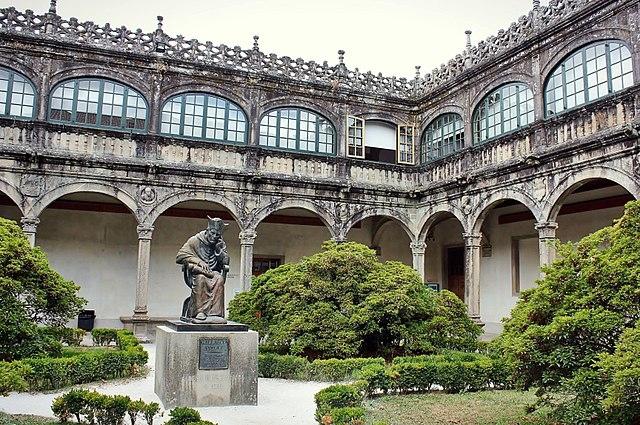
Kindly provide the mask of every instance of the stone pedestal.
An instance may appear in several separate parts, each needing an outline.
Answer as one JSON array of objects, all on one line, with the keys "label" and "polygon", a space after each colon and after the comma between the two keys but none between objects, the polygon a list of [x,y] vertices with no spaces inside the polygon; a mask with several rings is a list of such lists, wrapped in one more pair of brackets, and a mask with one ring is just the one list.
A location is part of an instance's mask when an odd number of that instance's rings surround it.
[{"label": "stone pedestal", "polygon": [[166,325],[157,327],[156,336],[155,389],[166,410],[178,406],[199,407],[237,405],[257,405],[258,371],[257,359],[258,332],[248,330],[248,326],[230,322],[223,325],[198,325],[175,321],[169,321]]}]

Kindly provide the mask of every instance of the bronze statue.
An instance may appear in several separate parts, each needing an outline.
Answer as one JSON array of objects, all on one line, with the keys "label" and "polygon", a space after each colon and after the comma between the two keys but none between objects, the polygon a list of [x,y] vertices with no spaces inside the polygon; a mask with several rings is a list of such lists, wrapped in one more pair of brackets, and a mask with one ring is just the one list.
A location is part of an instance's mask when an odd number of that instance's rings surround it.
[{"label": "bronze statue", "polygon": [[208,228],[189,238],[177,254],[176,262],[182,265],[185,283],[191,290],[191,295],[184,301],[181,320],[194,323],[226,323],[225,317],[224,287],[229,267],[229,257],[222,234],[228,224],[223,222],[220,218],[208,218]]}]

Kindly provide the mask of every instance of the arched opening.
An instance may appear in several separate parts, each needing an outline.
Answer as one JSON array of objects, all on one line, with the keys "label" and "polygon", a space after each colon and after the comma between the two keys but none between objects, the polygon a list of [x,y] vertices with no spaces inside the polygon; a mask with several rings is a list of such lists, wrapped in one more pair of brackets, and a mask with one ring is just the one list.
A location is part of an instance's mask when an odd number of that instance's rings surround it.
[{"label": "arched opening", "polygon": [[262,219],[256,229],[257,236],[255,240],[253,251],[252,275],[257,276],[269,270],[285,263],[290,263],[298,261],[303,257],[311,255],[320,251],[322,243],[332,238],[332,234],[323,218],[318,214],[306,208],[289,207],[274,211]]},{"label": "arched opening", "polygon": [[347,240],[361,243],[366,245],[375,250],[378,257],[381,261],[399,261],[409,266],[412,266],[412,254],[410,246],[411,238],[401,223],[396,219],[391,217],[380,215],[376,215],[366,217],[355,223],[349,230],[347,234]]},{"label": "arched opening", "polygon": [[208,222],[207,217],[219,217],[229,224],[223,235],[230,258],[230,267],[225,286],[225,306],[242,289],[239,275],[240,261],[239,226],[230,210],[218,203],[202,200],[187,200],[176,204],[163,211],[153,224],[154,228],[151,243],[151,251],[149,265],[149,282],[148,313],[152,324],[158,324],[167,319],[175,319],[180,316],[183,302],[190,294],[190,290],[185,284],[181,267],[176,261],[176,255],[178,251],[190,237],[207,228]]},{"label": "arched opening", "polygon": [[48,204],[39,216],[40,222],[37,228],[36,244],[44,250],[52,266],[66,278],[75,282],[80,288],[79,295],[87,300],[86,309],[95,310],[96,318],[95,327],[122,327],[121,317],[131,315],[134,307],[136,287],[138,242],[136,229],[137,221],[131,211],[119,200],[106,194],[91,192],[74,192],[60,197]]},{"label": "arched opening", "polygon": [[465,300],[465,276],[463,226],[455,215],[449,212],[438,212],[428,218],[422,230],[422,236],[426,243],[426,247],[424,259],[425,263],[425,282],[436,290],[446,289],[457,295],[461,300]]},{"label": "arched opening", "polygon": [[520,201],[513,199],[499,199],[486,206],[475,223],[474,232],[481,233],[480,262],[479,274],[480,278],[480,315],[485,325],[485,333],[490,334],[498,333],[502,330],[501,319],[507,316],[515,305],[521,292],[534,286],[540,275],[539,235],[535,228],[536,218],[532,210]]},{"label": "arched opening", "polygon": [[579,181],[564,191],[559,197],[551,209],[549,220],[557,222],[558,226],[555,236],[562,241],[577,241],[587,235],[604,227],[611,225],[614,220],[623,216],[624,204],[635,199],[627,190],[617,183],[611,180],[600,178],[592,178]]},{"label": "arched opening", "polygon": [[22,212],[18,206],[11,197],[4,193],[0,191],[0,217],[15,221],[19,224],[22,216]]}]

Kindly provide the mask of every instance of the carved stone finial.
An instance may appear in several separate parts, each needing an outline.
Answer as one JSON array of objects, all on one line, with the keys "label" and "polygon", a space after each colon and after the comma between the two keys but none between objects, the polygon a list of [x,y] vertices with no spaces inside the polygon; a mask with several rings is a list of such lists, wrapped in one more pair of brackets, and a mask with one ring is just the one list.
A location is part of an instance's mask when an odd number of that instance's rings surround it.
[{"label": "carved stone finial", "polygon": [[339,62],[342,66],[344,63],[344,57],[345,51],[341,49],[341,50],[338,51],[339,58]]},{"label": "carved stone finial", "polygon": [[416,65],[415,68],[415,79],[418,80],[420,79],[420,71],[421,67],[420,65]]},{"label": "carved stone finial", "polygon": [[162,31],[163,23],[163,16],[158,15],[157,18],[158,23],[157,24],[157,29],[158,31]]},{"label": "carved stone finial", "polygon": [[56,14],[57,8],[57,0],[50,0],[50,2],[49,13],[54,14]]},{"label": "carved stone finial", "polygon": [[467,30],[465,31],[466,39],[466,49],[468,50],[472,47],[471,40],[471,36],[472,32],[471,30]]},{"label": "carved stone finial", "polygon": [[540,0],[533,0],[533,10],[537,12],[539,10],[540,4]]},{"label": "carved stone finial", "polygon": [[258,35],[254,35],[253,38],[254,42],[253,43],[253,49],[254,51],[258,51],[259,49],[259,42],[258,44],[259,37]]}]

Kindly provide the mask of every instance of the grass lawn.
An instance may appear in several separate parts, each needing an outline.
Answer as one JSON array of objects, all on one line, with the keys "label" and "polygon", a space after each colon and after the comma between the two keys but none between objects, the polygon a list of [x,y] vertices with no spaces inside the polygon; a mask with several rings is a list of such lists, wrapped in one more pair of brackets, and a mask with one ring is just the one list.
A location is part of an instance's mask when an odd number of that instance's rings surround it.
[{"label": "grass lawn", "polygon": [[59,425],[59,423],[56,419],[37,416],[27,415],[10,415],[4,412],[0,412],[0,425],[52,425],[56,424]]},{"label": "grass lawn", "polygon": [[447,394],[437,393],[383,396],[366,401],[365,406],[367,413],[367,423],[375,423],[381,421],[389,425],[486,425],[539,425],[548,424],[538,415],[527,415],[524,408],[535,401],[535,396],[533,392],[526,392],[505,390],[503,391],[488,391],[460,394]]}]

